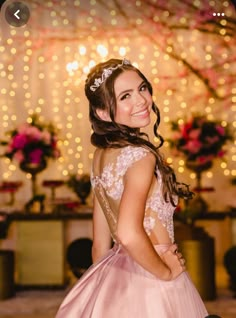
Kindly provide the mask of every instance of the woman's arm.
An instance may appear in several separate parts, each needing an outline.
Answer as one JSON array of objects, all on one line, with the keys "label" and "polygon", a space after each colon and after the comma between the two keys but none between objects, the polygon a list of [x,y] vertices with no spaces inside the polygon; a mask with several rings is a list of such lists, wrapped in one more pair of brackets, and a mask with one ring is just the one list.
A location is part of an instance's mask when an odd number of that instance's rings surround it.
[{"label": "woman's arm", "polygon": [[151,273],[157,277],[164,280],[170,280],[178,276],[185,268],[181,266],[178,254],[174,253],[176,246],[172,245],[169,251],[165,253],[164,262],[160,257],[155,250],[150,240],[143,227],[143,222],[147,197],[153,180],[155,165],[155,157],[150,153],[130,167],[126,173],[124,181],[124,189],[120,204],[117,234],[121,243],[134,260]]},{"label": "woman's arm", "polygon": [[95,195],[94,194],[93,207],[93,238],[92,253],[92,257],[93,263],[95,262],[103,256],[111,247],[111,237],[109,228],[105,216],[99,203]]}]

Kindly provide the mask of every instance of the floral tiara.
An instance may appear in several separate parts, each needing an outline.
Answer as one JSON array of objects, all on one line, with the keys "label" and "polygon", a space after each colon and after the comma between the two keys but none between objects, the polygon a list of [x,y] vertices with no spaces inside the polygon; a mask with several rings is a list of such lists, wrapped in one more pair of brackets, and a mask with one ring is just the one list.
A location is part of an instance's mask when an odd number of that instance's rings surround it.
[{"label": "floral tiara", "polygon": [[95,91],[100,87],[103,82],[113,73],[113,71],[123,66],[124,65],[131,65],[131,62],[129,60],[125,59],[123,59],[122,63],[117,65],[114,67],[105,68],[100,78],[96,78],[93,85],[90,86],[90,90],[94,92]]}]

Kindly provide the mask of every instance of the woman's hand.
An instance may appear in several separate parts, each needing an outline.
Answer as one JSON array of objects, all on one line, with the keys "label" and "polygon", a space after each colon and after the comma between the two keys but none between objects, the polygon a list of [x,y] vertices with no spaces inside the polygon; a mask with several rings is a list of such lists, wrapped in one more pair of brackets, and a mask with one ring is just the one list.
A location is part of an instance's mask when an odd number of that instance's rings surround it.
[{"label": "woman's hand", "polygon": [[168,250],[161,255],[161,257],[163,261],[168,267],[170,271],[170,278],[167,280],[171,280],[177,278],[180,274],[186,270],[185,263],[185,261],[181,253],[178,252],[176,243],[170,246]]}]

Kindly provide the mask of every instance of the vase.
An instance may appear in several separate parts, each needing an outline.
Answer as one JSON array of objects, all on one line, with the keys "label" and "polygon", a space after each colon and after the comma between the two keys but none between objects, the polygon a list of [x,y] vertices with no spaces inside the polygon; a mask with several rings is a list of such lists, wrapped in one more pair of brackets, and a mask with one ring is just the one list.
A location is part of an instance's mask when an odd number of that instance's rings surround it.
[{"label": "vase", "polygon": [[178,249],[183,255],[186,261],[186,267],[201,296],[203,300],[214,300],[216,297],[215,267],[215,241],[206,231],[203,227],[193,226],[188,225],[181,223],[175,222],[175,240],[178,245]]},{"label": "vase", "polygon": [[64,181],[62,180],[44,180],[43,183],[42,183],[44,187],[47,187],[51,189],[51,202],[54,202],[56,198],[56,188],[57,188],[63,185],[64,183]]},{"label": "vase", "polygon": [[20,181],[3,181],[1,185],[0,186],[0,192],[7,193],[11,194],[10,195],[10,199],[7,203],[8,206],[13,206],[15,202],[15,194],[18,189],[22,184],[22,182]]},{"label": "vase", "polygon": [[73,189],[76,194],[80,200],[80,201],[82,205],[86,205],[86,200],[90,193],[91,188],[91,184],[90,181],[81,181],[77,183],[77,184]]},{"label": "vase", "polygon": [[211,168],[213,163],[210,161],[200,164],[194,161],[186,161],[186,167],[191,170],[195,172],[196,173],[197,187],[197,188],[201,189],[201,176],[202,172],[207,170]]},{"label": "vase", "polygon": [[31,186],[32,194],[32,198],[34,198],[37,194],[37,174],[41,172],[46,168],[47,164],[45,160],[42,160],[38,163],[34,163],[26,161],[21,162],[20,167],[21,170],[23,171],[31,174],[31,180],[32,184]]}]

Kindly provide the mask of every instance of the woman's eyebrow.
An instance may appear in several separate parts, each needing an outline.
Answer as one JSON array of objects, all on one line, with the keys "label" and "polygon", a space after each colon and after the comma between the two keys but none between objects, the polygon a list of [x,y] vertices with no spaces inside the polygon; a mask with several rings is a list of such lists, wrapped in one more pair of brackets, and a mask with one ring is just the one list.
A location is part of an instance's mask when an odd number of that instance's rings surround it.
[{"label": "woman's eyebrow", "polygon": [[[116,97],[118,98],[122,95],[126,93],[128,93],[134,90],[132,89],[129,89],[125,90],[119,93],[120,94]],[[147,83],[143,80],[139,85],[138,88],[139,88],[145,83]]]}]

